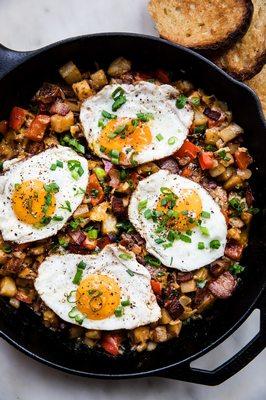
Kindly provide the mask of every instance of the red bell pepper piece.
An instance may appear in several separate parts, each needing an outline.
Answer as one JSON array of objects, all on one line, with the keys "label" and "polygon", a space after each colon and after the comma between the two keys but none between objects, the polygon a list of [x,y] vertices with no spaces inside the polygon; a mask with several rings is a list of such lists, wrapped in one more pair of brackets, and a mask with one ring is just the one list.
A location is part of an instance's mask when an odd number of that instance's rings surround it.
[{"label": "red bell pepper piece", "polygon": [[182,171],[181,175],[185,177],[189,177],[191,176],[193,171],[192,170],[188,165],[187,167],[185,167]]},{"label": "red bell pepper piece", "polygon": [[24,136],[29,139],[35,141],[40,141],[42,140],[45,133],[46,129],[50,122],[50,117],[46,115],[38,114],[34,119],[27,130],[24,132]]},{"label": "red bell pepper piece", "polygon": [[235,159],[238,167],[240,169],[245,169],[250,165],[252,161],[252,157],[249,155],[247,151],[243,151],[237,150],[234,154]]},{"label": "red bell pepper piece", "polygon": [[152,279],[151,280],[151,285],[153,292],[154,290],[155,295],[161,295],[162,290],[162,286],[160,282],[156,280]]},{"label": "red bell pepper piece", "polygon": [[28,111],[22,108],[18,107],[13,107],[13,108],[10,114],[9,121],[9,126],[16,131],[20,131],[19,130],[25,122]]},{"label": "red bell pepper piece", "polygon": [[101,342],[101,345],[105,351],[114,356],[117,356],[119,353],[119,348],[121,344],[122,340],[122,338],[120,334],[116,333],[112,333],[112,334],[105,334]]},{"label": "red bell pepper piece", "polygon": [[87,193],[90,197],[90,203],[94,206],[98,205],[100,203],[104,200],[104,192],[102,187],[99,182],[97,177],[95,174],[91,174],[89,179],[89,183],[87,189]]},{"label": "red bell pepper piece", "polygon": [[157,69],[155,72],[155,77],[160,81],[163,83],[167,84],[171,82],[170,81],[169,75],[165,70],[161,69]]},{"label": "red bell pepper piece", "polygon": [[178,158],[189,157],[191,161],[192,160],[196,158],[201,149],[188,140],[185,140],[185,141],[182,146],[175,154]]},{"label": "red bell pepper piece", "polygon": [[202,170],[210,169],[213,168],[214,161],[213,157],[214,157],[212,152],[202,152],[199,156],[199,163]]},{"label": "red bell pepper piece", "polygon": [[0,133],[3,134],[7,133],[8,127],[8,121],[4,120],[0,121]]}]

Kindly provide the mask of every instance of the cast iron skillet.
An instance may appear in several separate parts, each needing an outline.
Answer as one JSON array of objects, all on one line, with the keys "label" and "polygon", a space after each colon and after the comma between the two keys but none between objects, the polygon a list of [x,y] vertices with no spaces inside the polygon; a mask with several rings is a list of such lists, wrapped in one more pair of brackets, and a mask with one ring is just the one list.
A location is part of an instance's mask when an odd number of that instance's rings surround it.
[{"label": "cast iron skillet", "polygon": [[[151,375],[171,378],[210,385],[218,384],[235,374],[256,356],[265,346],[266,328],[265,284],[266,226],[263,220],[264,216],[261,212],[255,219],[251,231],[250,243],[245,253],[243,263],[248,266],[242,276],[242,283],[232,298],[216,304],[206,315],[204,319],[184,327],[179,339],[160,345],[154,352],[134,353],[128,352],[117,358],[112,358],[100,351],[90,351],[81,346],[76,346],[62,334],[57,334],[43,327],[40,319],[24,306],[15,311],[2,299],[0,303],[0,335],[13,345],[28,355],[46,364],[70,373],[90,377],[113,378],[129,378]],[[266,176],[265,150],[266,146],[266,129],[261,108],[255,95],[249,88],[231,78],[209,61],[192,51],[157,38],[134,34],[106,33],[69,39],[32,52],[15,52],[0,45],[0,90],[1,118],[6,116],[13,105],[25,105],[43,81],[58,81],[57,69],[67,61],[74,60],[80,68],[94,69],[96,61],[100,67],[105,66],[116,57],[122,55],[134,61],[134,69],[144,70],[161,67],[174,71],[176,77],[192,80],[196,87],[200,87],[226,101],[233,112],[234,120],[243,127],[250,152],[255,156],[255,165],[252,184],[256,194],[257,206],[261,209],[265,208],[266,188],[265,182]],[[260,309],[260,331],[248,345],[232,358],[213,371],[201,370],[189,367],[191,362],[214,347],[235,331],[254,309]]]}]

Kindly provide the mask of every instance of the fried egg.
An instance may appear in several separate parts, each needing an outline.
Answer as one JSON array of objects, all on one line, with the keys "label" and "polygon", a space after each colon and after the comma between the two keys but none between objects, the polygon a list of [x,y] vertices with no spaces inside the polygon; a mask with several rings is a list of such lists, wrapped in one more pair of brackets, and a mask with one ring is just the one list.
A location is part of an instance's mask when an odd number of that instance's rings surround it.
[{"label": "fried egg", "polygon": [[178,109],[175,104],[179,93],[175,88],[169,85],[157,85],[153,83],[143,81],[136,84],[107,85],[100,92],[84,101],[81,107],[80,118],[84,133],[90,147],[95,154],[102,158],[109,159],[115,164],[131,166],[163,158],[172,154],[180,148],[186,138],[188,131],[193,119],[193,111],[188,103],[183,109]]},{"label": "fried egg", "polygon": [[132,195],[129,207],[129,219],[139,233],[146,241],[146,247],[149,252],[160,260],[165,266],[184,271],[191,271],[206,265],[223,256],[226,243],[227,227],[225,219],[218,204],[213,199],[205,189],[193,181],[165,170],[162,170],[141,181]]},{"label": "fried egg", "polygon": [[35,283],[35,287],[43,301],[62,319],[73,324],[77,324],[89,329],[111,330],[122,329],[131,329],[159,320],[161,312],[150,284],[150,275],[146,268],[138,263],[133,252],[129,252],[122,246],[112,244],[106,246],[101,252],[95,255],[83,255],[75,254],[53,255],[49,257],[40,265]]},{"label": "fried egg", "polygon": [[24,243],[38,240],[52,236],[63,227],[65,223],[82,201],[88,182],[88,171],[87,160],[79,155],[71,149],[63,146],[58,146],[49,149],[37,155],[13,163],[9,161],[4,164],[5,173],[0,178],[0,228],[4,240],[19,243]]}]

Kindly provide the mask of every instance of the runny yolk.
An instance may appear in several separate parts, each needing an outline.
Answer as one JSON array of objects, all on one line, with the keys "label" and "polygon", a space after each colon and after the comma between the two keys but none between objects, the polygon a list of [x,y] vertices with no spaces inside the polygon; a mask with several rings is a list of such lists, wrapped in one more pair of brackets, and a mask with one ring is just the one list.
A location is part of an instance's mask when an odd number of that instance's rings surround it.
[{"label": "runny yolk", "polygon": [[[110,120],[107,124],[103,129],[101,133],[99,144],[106,149],[105,154],[112,150],[116,150],[120,152],[126,147],[130,147],[137,152],[141,151],[144,147],[152,142],[152,136],[151,131],[147,123],[144,123],[140,121],[136,127],[132,124],[132,120],[128,118],[119,118],[114,120]],[[122,130],[121,133],[116,134],[117,130]]]},{"label": "runny yolk", "polygon": [[54,214],[56,205],[56,201],[55,197],[51,192],[48,196],[44,183],[38,180],[29,180],[15,186],[12,198],[12,207],[14,212],[19,220],[27,224],[32,224],[40,223],[44,217],[50,217]]},{"label": "runny yolk", "polygon": [[[179,231],[185,231],[189,230],[195,226],[200,217],[202,210],[202,205],[201,200],[199,196],[196,191],[188,189],[184,189],[181,193],[177,198],[174,206],[172,210],[177,212],[175,217],[170,219],[167,225],[170,228]],[[165,213],[169,210],[169,205],[162,206],[161,202],[165,195],[161,195],[157,204],[156,210]]]},{"label": "runny yolk", "polygon": [[106,275],[91,274],[86,278],[81,281],[77,290],[76,295],[76,305],[79,311],[86,315],[90,319],[95,320],[99,320],[107,318],[113,315],[116,309],[120,304],[120,289],[116,281],[112,278]]}]

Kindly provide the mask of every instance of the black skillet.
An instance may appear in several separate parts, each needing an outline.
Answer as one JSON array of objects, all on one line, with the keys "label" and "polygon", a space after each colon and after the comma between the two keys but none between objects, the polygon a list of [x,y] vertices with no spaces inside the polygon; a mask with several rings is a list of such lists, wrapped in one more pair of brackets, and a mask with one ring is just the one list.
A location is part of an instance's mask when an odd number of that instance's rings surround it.
[{"label": "black skillet", "polygon": [[[265,217],[262,211],[254,220],[250,237],[250,243],[245,253],[243,264],[247,266],[242,276],[242,282],[233,296],[225,301],[219,302],[206,314],[204,319],[183,327],[180,338],[161,345],[153,352],[135,353],[126,352],[123,356],[113,358],[99,351],[91,351],[84,347],[74,345],[66,336],[57,334],[43,327],[40,319],[26,307],[22,306],[17,310],[12,309],[4,299],[0,300],[0,335],[10,343],[28,355],[46,364],[70,373],[90,377],[113,378],[127,378],[147,376],[159,376],[210,385],[217,385],[235,374],[265,348],[266,328],[265,281],[266,231]],[[233,112],[234,120],[244,128],[246,141],[251,153],[255,158],[255,167],[253,173],[252,183],[257,202],[256,206],[263,210],[266,196],[266,126],[258,100],[253,92],[247,87],[231,78],[209,61],[192,51],[157,38],[134,34],[107,33],[79,37],[63,41],[32,52],[15,52],[0,45],[0,102],[1,118],[7,117],[9,111],[13,105],[26,105],[28,101],[44,81],[58,81],[58,68],[68,61],[73,60],[80,68],[95,69],[95,62],[104,67],[116,57],[122,55],[133,60],[135,70],[153,69],[158,67],[173,71],[175,77],[191,80],[198,87],[202,87],[210,94],[214,93],[221,99],[226,101]],[[237,329],[255,308],[260,310],[260,331],[239,353],[213,371],[200,370],[190,367],[191,361],[202,355],[220,343]]]}]

